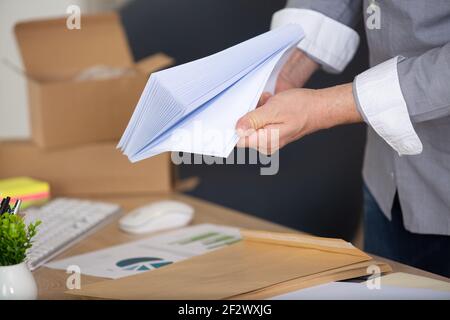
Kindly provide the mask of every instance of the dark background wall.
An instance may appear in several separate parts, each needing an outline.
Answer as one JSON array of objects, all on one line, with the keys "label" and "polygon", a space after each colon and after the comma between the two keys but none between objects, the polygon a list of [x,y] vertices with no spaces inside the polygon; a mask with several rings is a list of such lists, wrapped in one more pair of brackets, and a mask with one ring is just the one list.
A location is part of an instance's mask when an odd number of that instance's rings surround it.
[{"label": "dark background wall", "polygon": [[[260,176],[258,165],[180,165],[180,177],[199,176],[201,183],[190,194],[298,229],[322,236],[339,237],[349,240],[353,237],[361,216],[361,170],[365,137],[364,125],[352,125],[319,132],[289,145],[280,151],[280,170],[276,176]],[[269,30],[271,17],[274,12],[284,7],[286,0],[134,0],[121,10],[122,19],[136,60],[158,51],[162,51],[175,58],[178,65],[216,52]],[[368,58],[361,22],[357,28],[362,37],[361,46],[353,61],[342,74],[333,76],[319,71],[306,85],[310,88],[320,88],[352,81],[354,76],[367,68]]]}]

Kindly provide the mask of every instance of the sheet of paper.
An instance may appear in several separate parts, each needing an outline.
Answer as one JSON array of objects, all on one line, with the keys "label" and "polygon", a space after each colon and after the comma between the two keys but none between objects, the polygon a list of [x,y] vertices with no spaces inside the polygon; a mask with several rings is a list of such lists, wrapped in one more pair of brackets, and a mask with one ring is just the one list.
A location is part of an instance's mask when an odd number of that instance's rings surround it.
[{"label": "sheet of paper", "polygon": [[384,285],[395,286],[409,288],[419,288],[435,290],[444,291],[450,291],[450,282],[446,282],[422,276],[415,275],[401,272],[391,273],[381,277],[381,283]]},{"label": "sheet of paper", "polygon": [[450,299],[450,292],[427,289],[419,288],[408,288],[393,286],[381,285],[380,289],[369,289],[364,283],[346,282],[334,282],[300,290],[277,296],[272,298],[274,300],[423,300],[421,299],[430,300],[446,300]]},{"label": "sheet of paper", "polygon": [[216,98],[208,102],[189,116],[184,121],[180,122],[174,130],[170,130],[141,151],[139,155],[133,157],[133,161],[138,161],[166,151],[173,151],[186,152],[221,157],[227,157],[231,152],[238,141],[238,137],[235,131],[235,126],[239,118],[255,108],[269,78],[275,76],[271,74],[277,63],[289,48],[288,47],[275,55],[273,59],[247,75],[243,79],[239,81],[239,84],[229,88]]},{"label": "sheet of paper", "polygon": [[279,70],[289,53],[304,36],[303,30],[297,25],[287,25],[268,32],[232,47],[207,57],[152,74],[144,90],[118,146],[132,162],[139,161],[165,151],[181,151],[221,157],[227,157],[238,140],[235,130],[236,122],[242,115],[255,108],[263,90],[272,90]]},{"label": "sheet of paper", "polygon": [[203,254],[233,243],[240,240],[239,230],[237,228],[208,224],[202,224],[183,228],[140,240],[84,254],[71,257],[61,260],[48,263],[44,266],[51,268],[66,270],[68,266],[75,265],[79,267],[82,274],[100,277],[115,279],[132,275],[145,271],[156,269],[194,256]]}]

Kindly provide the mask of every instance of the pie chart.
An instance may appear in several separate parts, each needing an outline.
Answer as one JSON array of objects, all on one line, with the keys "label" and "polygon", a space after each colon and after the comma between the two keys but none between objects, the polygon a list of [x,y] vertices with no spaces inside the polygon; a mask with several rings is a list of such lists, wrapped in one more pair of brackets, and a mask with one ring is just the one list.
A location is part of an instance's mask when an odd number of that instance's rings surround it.
[{"label": "pie chart", "polygon": [[116,266],[124,270],[145,271],[154,269],[159,268],[172,263],[172,261],[168,261],[161,258],[155,257],[136,257],[134,258],[129,258],[116,262]]}]

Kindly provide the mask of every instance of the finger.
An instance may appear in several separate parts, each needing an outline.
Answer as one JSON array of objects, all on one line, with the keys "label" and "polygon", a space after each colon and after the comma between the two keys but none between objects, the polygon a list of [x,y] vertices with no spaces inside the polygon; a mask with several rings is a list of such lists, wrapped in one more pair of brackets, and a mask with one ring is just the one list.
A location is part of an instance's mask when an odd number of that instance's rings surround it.
[{"label": "finger", "polygon": [[243,137],[240,138],[237,143],[237,147],[244,148],[252,148],[257,149],[257,144],[258,146],[257,139],[257,133],[255,132],[247,136]]},{"label": "finger", "polygon": [[246,144],[247,137],[243,137],[239,138],[239,139],[237,143],[237,147],[242,148],[246,148],[247,146],[247,142]]},{"label": "finger", "polygon": [[239,136],[243,137],[251,135],[258,130],[269,124],[276,123],[276,108],[272,108],[269,102],[258,108],[248,113],[239,119],[236,125],[236,130]]},{"label": "finger", "polygon": [[263,154],[270,155],[274,153],[280,149],[280,136],[284,130],[284,125],[269,125],[264,128],[257,131],[258,138],[258,146],[257,150]]},{"label": "finger", "polygon": [[238,141],[238,147],[246,147],[251,148],[257,150],[263,154],[270,155],[274,153],[280,149],[280,135],[285,131],[284,126],[280,125],[270,125],[266,127],[261,129],[260,129],[249,136],[243,137]]},{"label": "finger", "polygon": [[258,134],[259,133],[255,132],[250,135],[246,137],[245,138],[245,146],[253,149],[258,150]]},{"label": "finger", "polygon": [[276,152],[283,146],[282,141],[288,135],[285,124],[271,124],[262,129],[258,131],[259,136],[258,137],[258,149],[262,154],[270,155]]}]

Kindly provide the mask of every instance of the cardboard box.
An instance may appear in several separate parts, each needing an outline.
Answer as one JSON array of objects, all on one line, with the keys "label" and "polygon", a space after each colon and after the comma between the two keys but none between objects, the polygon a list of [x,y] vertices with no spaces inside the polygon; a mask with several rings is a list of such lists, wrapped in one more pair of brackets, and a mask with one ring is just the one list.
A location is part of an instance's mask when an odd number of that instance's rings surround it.
[{"label": "cardboard box", "polygon": [[163,193],[172,191],[174,183],[174,169],[170,160],[170,153],[165,153],[138,163],[133,164],[116,149],[116,143],[99,143],[76,147],[48,151],[40,148],[28,141],[9,141],[0,143],[0,179],[21,176],[27,176],[50,183],[51,196],[104,195],[124,195],[158,193]]},{"label": "cardboard box", "polygon": [[[113,12],[99,15],[83,15],[80,29],[69,30],[66,26],[66,18],[17,23],[15,33],[25,69],[25,74],[28,79],[30,116],[33,139],[39,147],[49,148],[112,140],[118,140],[126,127],[150,73],[173,64],[173,59],[163,54],[156,54],[136,63],[134,63],[119,16]],[[88,70],[101,66],[112,69],[126,71],[113,77],[92,80],[80,80],[79,76]]]}]

